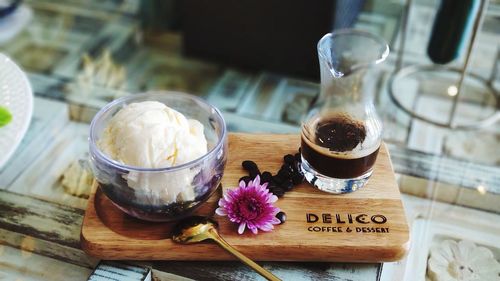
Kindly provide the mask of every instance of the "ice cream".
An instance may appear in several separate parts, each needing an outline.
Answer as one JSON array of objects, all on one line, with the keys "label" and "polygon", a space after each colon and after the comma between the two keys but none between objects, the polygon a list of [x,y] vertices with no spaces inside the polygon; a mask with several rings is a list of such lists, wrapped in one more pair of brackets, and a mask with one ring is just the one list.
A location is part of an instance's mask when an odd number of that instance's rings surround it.
[{"label": "ice cream", "polygon": [[[160,102],[151,101],[128,104],[112,117],[98,142],[99,148],[108,156],[118,162],[131,166],[143,168],[162,168],[180,165],[199,158],[207,153],[207,141],[204,134],[204,127],[198,120],[187,119],[184,115]],[[198,172],[194,170],[182,170],[168,173],[153,173],[131,172],[125,176],[130,187],[153,193],[152,200],[159,195],[161,199],[169,201],[184,200],[192,200],[194,196],[191,187],[192,181]]]},{"label": "ice cream", "polygon": [[159,102],[153,101],[147,101],[138,103],[133,103],[123,108],[111,119],[98,144],[102,151],[115,160],[127,165],[145,168],[157,168],[170,167],[186,163],[202,156],[207,153],[207,142],[203,132],[203,126],[199,121],[187,118],[177,111]]}]

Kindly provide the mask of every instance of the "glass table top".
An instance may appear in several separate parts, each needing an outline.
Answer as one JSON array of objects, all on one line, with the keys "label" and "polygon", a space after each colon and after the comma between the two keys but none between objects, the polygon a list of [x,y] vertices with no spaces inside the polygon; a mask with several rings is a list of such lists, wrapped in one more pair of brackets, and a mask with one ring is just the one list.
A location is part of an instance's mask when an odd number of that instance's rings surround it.
[{"label": "glass table top", "polygon": [[[0,52],[9,56],[27,73],[34,92],[34,109],[31,124],[21,144],[6,165],[0,169],[0,276],[9,279],[20,277],[24,280],[86,280],[99,261],[84,254],[79,247],[80,227],[88,197],[86,177],[83,173],[88,146],[87,142],[89,122],[98,109],[113,99],[124,95],[154,90],[179,91],[201,96],[222,110],[230,132],[299,133],[300,118],[319,91],[318,81],[289,76],[269,71],[251,71],[213,61],[183,55],[182,34],[179,30],[157,31],[147,27],[157,19],[153,15],[148,22],[140,18],[141,5],[155,5],[156,1],[95,1],[66,0],[56,3],[52,1],[25,1],[14,16],[19,29],[11,38],[0,37]],[[450,247],[461,247],[469,251],[491,252],[491,259],[500,260],[499,236],[500,232],[500,128],[497,124],[479,131],[457,131],[435,127],[411,118],[392,103],[387,92],[387,81],[393,71],[396,54],[394,50],[379,80],[376,104],[385,126],[384,139],[388,146],[411,230],[411,249],[407,257],[400,262],[381,264],[307,263],[266,262],[262,264],[285,280],[422,280],[443,269],[443,264],[429,258]],[[259,276],[237,262],[179,262],[146,262],[160,280],[186,280],[181,277],[201,280],[259,280]],[[493,81],[498,86],[500,74],[493,71],[498,64],[498,48],[500,40],[498,2],[491,2],[476,49],[471,71]],[[369,5],[362,10],[355,27],[377,33],[388,40],[393,50],[398,49],[399,25],[402,3]],[[425,53],[417,46],[429,32],[435,1],[417,1],[411,13],[407,55],[410,63],[425,60]],[[439,96],[426,95],[415,105],[418,109],[443,114]],[[484,105],[476,103],[467,110],[472,114],[484,110]],[[407,91],[414,91],[417,86],[408,82]],[[0,34],[9,27],[0,21]]]}]

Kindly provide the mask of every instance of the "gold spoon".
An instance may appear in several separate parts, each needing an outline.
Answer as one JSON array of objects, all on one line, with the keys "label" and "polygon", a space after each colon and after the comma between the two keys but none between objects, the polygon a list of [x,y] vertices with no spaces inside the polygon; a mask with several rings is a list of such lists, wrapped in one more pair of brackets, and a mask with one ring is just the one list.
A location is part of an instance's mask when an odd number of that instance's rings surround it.
[{"label": "gold spoon", "polygon": [[220,245],[224,249],[239,259],[244,263],[256,271],[261,275],[268,280],[276,281],[280,281],[280,279],[248,258],[228,244],[226,241],[221,238],[217,230],[218,225],[217,222],[207,217],[197,216],[192,216],[183,220],[174,227],[172,233],[172,241],[183,244],[188,244],[197,243],[209,239],[214,241]]}]

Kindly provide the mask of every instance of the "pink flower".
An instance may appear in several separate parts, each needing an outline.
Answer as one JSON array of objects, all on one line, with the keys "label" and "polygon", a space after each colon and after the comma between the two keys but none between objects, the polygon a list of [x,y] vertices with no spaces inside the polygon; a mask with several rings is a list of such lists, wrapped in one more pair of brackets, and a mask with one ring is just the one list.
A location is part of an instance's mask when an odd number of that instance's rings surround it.
[{"label": "pink flower", "polygon": [[238,188],[228,190],[226,194],[218,202],[219,206],[216,210],[216,213],[221,216],[227,216],[231,222],[239,224],[238,233],[242,234],[247,226],[256,235],[259,229],[263,231],[271,231],[274,227],[273,225],[281,223],[275,216],[281,210],[271,204],[278,200],[277,196],[269,192],[267,188],[267,183],[260,185],[260,178],[258,175],[254,180],[249,182],[247,187],[244,181],[240,181]]}]

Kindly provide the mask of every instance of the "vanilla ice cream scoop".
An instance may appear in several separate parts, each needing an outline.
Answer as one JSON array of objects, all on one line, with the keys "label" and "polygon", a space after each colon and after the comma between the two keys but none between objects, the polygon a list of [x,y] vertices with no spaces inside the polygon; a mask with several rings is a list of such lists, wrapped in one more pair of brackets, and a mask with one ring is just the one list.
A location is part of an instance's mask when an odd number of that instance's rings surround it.
[{"label": "vanilla ice cream scoop", "polygon": [[168,107],[164,104],[156,101],[146,101],[138,103],[129,104],[113,116],[98,143],[101,150],[113,159],[127,165],[145,168],[160,168],[176,166],[196,159],[207,153],[207,142],[203,130],[203,126],[199,121],[187,118],[177,111]]},{"label": "vanilla ice cream scoop", "polygon": [[[123,108],[112,117],[98,142],[99,147],[106,155],[119,162],[131,166],[143,168],[164,168],[183,164],[201,157],[207,153],[207,141],[204,134],[204,127],[198,120],[187,119],[184,115],[160,102],[152,101],[145,101],[137,103],[131,103]],[[127,181],[129,187],[149,193],[149,203],[156,204],[162,201],[170,202],[191,200],[195,197],[192,184],[194,177],[201,171],[192,169],[186,170],[174,171],[170,173],[150,173],[130,172],[123,176]]]}]

